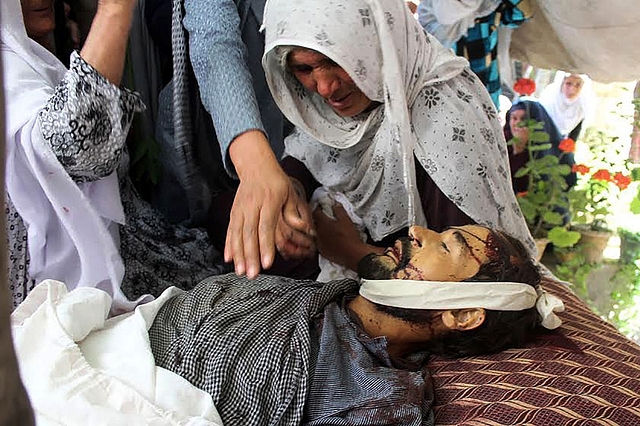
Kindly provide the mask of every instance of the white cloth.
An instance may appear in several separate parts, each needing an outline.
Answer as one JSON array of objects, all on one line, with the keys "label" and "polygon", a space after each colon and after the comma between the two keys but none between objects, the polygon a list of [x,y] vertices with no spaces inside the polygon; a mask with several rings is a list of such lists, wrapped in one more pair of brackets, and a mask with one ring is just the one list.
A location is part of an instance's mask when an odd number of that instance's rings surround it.
[{"label": "white cloth", "polygon": [[369,301],[383,305],[411,309],[447,310],[471,308],[481,308],[500,311],[519,311],[531,308],[535,306],[541,318],[541,325],[548,329],[554,329],[560,326],[562,321],[555,313],[564,311],[564,304],[560,299],[546,292],[539,286],[535,288],[529,284],[512,282],[445,282],[404,280],[393,279],[389,280],[361,280],[360,295]]},{"label": "white cloth", "polygon": [[49,278],[65,282],[70,289],[78,287],[97,287],[109,293],[114,299],[113,312],[132,310],[136,303],[128,301],[119,288],[125,270],[118,249],[118,223],[124,223],[124,215],[120,199],[117,176],[113,174],[99,181],[78,185],[71,179],[44,140],[37,116],[54,92],[54,88],[61,80],[66,70],[54,55],[28,37],[23,22],[20,2],[16,0],[2,0],[1,13],[1,53],[7,117],[6,126],[6,190],[28,230],[28,246],[30,259],[29,274],[37,283]]},{"label": "white cloth", "polygon": [[[505,142],[495,109],[485,88],[467,66],[467,61],[454,55],[425,33],[403,2],[394,0],[302,0],[293,4],[283,0],[270,0],[265,10],[266,46],[263,61],[268,84],[279,107],[298,130],[285,140],[286,153],[302,161],[317,180],[331,191],[344,193],[374,240],[378,241],[387,235],[409,225],[426,223],[415,187],[415,156],[440,189],[464,212],[478,223],[502,230],[522,240],[534,254],[535,246],[529,234],[512,189]],[[280,46],[300,46],[313,49],[329,57],[345,70],[367,97],[384,105],[353,118],[341,118],[316,94],[308,94],[287,69]]]},{"label": "white cloth", "polygon": [[[325,187],[320,187],[313,192],[310,202],[312,212],[318,207],[322,208],[323,213],[331,218],[335,218],[333,214],[333,206],[337,203],[341,204],[350,219],[360,232],[360,239],[365,242],[367,237],[364,231],[364,225],[361,218],[356,215],[353,207],[345,196],[340,193],[331,193]],[[325,258],[321,255],[318,255],[320,272],[315,281],[324,282],[347,278],[356,279],[359,277],[357,273],[343,266],[330,261]]]},{"label": "white cloth", "polygon": [[451,48],[454,43],[467,34],[469,28],[475,25],[475,20],[491,14],[499,5],[502,0],[421,0],[417,9],[418,19],[423,28],[432,35],[446,47]]},{"label": "white cloth", "polygon": [[544,88],[540,96],[539,102],[543,106],[554,122],[559,131],[565,137],[583,120],[589,117],[593,110],[594,97],[593,97],[591,80],[585,75],[580,75],[583,81],[583,85],[580,92],[577,97],[571,100],[567,98],[562,92],[562,85],[565,78],[571,74],[563,72],[558,72],[553,83]]},{"label": "white cloth", "polygon": [[139,307],[133,312],[106,320],[111,304],[110,298],[105,292],[92,288],[79,288],[68,293],[64,283],[48,280],[38,284],[12,315],[12,330],[21,376],[31,400],[38,426],[57,425],[98,425],[102,426],[141,425],[187,425],[192,426],[223,425],[210,395],[196,388],[180,376],[156,366],[151,351],[147,331],[161,306],[171,297],[181,291],[174,287],[167,289],[157,300]]},{"label": "white cloth", "polygon": [[601,83],[624,82],[640,80],[640,69],[636,55],[630,53],[630,47],[640,44],[640,8],[637,0],[592,1],[578,0],[531,0],[533,15],[527,24],[519,26],[514,32],[510,51],[513,58],[536,67],[544,69],[558,69],[589,75],[593,80]]}]

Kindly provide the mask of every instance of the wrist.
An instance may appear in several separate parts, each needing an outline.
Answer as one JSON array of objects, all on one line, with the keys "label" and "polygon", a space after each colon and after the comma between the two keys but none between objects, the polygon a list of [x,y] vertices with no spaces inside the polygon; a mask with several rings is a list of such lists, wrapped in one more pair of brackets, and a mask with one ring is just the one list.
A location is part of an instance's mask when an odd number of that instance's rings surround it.
[{"label": "wrist", "polygon": [[256,173],[263,174],[277,172],[283,173],[269,144],[263,132],[258,130],[251,130],[241,134],[234,139],[228,149],[230,158],[240,179]]},{"label": "wrist", "polygon": [[364,242],[359,241],[346,249],[346,253],[350,253],[346,266],[357,273],[358,266],[361,260],[366,256],[373,253],[378,254],[382,254],[386,249],[370,245]]},{"label": "wrist", "polygon": [[124,17],[132,15],[134,6],[137,3],[134,1],[122,1],[114,0],[108,1],[100,0],[98,3],[98,7],[96,11],[96,15],[103,15],[111,17]]}]

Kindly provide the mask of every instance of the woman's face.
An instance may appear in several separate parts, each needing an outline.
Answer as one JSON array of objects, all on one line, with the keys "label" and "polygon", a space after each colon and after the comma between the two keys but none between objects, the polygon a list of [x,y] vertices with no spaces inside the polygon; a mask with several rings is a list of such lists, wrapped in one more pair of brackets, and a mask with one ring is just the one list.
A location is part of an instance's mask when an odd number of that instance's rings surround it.
[{"label": "woman's face", "polygon": [[524,124],[526,120],[526,114],[525,110],[520,109],[516,109],[511,112],[509,118],[509,124],[511,132],[513,136],[518,138],[521,143],[527,142],[528,138],[528,131]]},{"label": "woman's face", "polygon": [[565,77],[562,84],[561,90],[564,95],[567,99],[572,100],[579,96],[581,90],[584,82],[580,76],[576,75],[570,75]]},{"label": "woman's face", "polygon": [[357,86],[346,71],[326,56],[316,51],[304,48],[296,48],[289,55],[287,61],[288,67],[293,74],[306,90],[312,93],[317,93],[325,99],[326,103],[334,109],[337,114],[346,117],[351,117],[363,112],[373,103]]},{"label": "woman's face", "polygon": [[52,33],[55,28],[54,1],[52,0],[21,0],[21,4],[25,28],[28,36],[33,39],[37,40],[45,37]]}]

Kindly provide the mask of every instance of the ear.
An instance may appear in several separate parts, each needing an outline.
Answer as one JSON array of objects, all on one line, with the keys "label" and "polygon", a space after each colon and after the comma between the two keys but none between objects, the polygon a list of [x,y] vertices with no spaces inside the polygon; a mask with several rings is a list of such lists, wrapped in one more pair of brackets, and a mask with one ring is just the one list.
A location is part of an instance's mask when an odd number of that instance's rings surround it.
[{"label": "ear", "polygon": [[458,330],[465,331],[474,329],[480,326],[485,321],[485,310],[482,308],[468,308],[470,309],[451,310],[443,312],[441,317],[444,325],[451,330]]}]

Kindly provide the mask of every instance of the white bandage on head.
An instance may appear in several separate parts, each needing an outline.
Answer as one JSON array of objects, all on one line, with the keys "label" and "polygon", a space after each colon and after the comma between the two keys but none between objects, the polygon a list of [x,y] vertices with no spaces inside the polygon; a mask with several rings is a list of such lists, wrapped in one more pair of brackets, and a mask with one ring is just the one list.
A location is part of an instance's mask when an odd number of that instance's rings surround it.
[{"label": "white bandage on head", "polygon": [[540,287],[535,288],[528,284],[512,282],[451,282],[400,280],[396,279],[388,280],[369,280],[361,279],[360,295],[370,301],[381,305],[411,309],[446,310],[472,308],[481,308],[500,311],[518,311],[527,309],[535,306],[540,314],[542,326],[548,329],[555,329],[561,324],[561,320],[555,313],[564,311],[564,304],[560,299],[546,292]]}]

